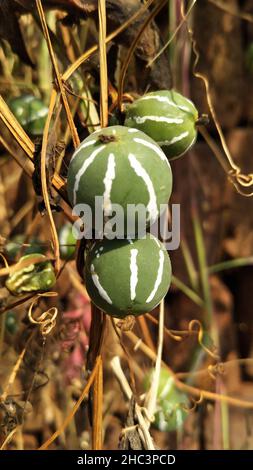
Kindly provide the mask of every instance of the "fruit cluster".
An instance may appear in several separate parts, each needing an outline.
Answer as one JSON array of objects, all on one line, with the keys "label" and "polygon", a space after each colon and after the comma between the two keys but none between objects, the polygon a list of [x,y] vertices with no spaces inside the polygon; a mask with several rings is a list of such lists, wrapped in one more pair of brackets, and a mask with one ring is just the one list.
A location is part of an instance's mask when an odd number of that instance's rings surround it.
[{"label": "fruit cluster", "polygon": [[[94,304],[110,315],[122,318],[128,315],[136,316],[153,310],[167,293],[171,279],[171,266],[168,254],[160,241],[149,233],[137,238],[137,219],[132,221],[130,234],[126,227],[128,223],[129,205],[142,205],[145,209],[145,227],[150,227],[161,215],[161,207],[167,205],[172,189],[172,174],[169,160],[177,158],[186,152],[194,143],[197,135],[196,126],[198,115],[196,107],[186,98],[172,90],[148,93],[128,106],[124,126],[116,125],[96,131],[83,141],[73,154],[69,167],[67,181],[68,196],[73,207],[80,204],[88,206],[92,214],[92,226],[95,231],[96,211],[102,208],[106,225],[112,228],[114,221],[114,208],[119,205],[123,211],[124,228],[123,236],[112,239],[105,238],[94,243],[86,255],[84,276],[88,292]],[[100,203],[102,207],[98,207],[97,201],[98,195]],[[108,235],[105,229],[103,235]]]},{"label": "fruit cluster", "polygon": [[[171,266],[168,254],[159,240],[145,231],[156,222],[167,205],[172,191],[172,174],[169,161],[182,156],[194,143],[197,136],[196,123],[199,115],[192,102],[172,89],[148,93],[129,105],[126,110],[124,126],[114,125],[94,132],[82,142],[73,154],[69,167],[67,181],[68,196],[73,207],[80,204],[85,205],[91,210],[91,226],[96,238],[96,211],[101,210],[104,218],[104,225],[102,229],[103,239],[94,243],[86,255],[84,275],[88,293],[95,304],[108,314],[123,318],[128,315],[139,315],[153,310],[167,293],[171,279]],[[46,117],[48,111],[45,105],[35,97],[29,95],[18,97],[11,101],[10,107],[19,122],[31,136],[42,135]],[[34,290],[48,290],[56,280],[52,278],[50,265],[36,267],[32,264],[10,276],[6,283],[9,290],[16,294]],[[75,241],[69,223],[59,233],[62,259],[71,259],[75,251]],[[121,235],[109,236],[105,227],[109,228],[109,234],[113,233],[115,206],[121,207],[123,228]],[[130,207],[137,208],[141,206],[144,210],[141,221],[144,228],[144,234],[139,236],[140,215],[138,211],[129,212]]]}]

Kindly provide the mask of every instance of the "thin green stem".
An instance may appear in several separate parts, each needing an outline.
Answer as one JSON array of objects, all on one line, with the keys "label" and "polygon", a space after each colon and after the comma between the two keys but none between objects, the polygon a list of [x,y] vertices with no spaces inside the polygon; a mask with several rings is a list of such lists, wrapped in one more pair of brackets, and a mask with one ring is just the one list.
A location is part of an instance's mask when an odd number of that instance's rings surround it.
[{"label": "thin green stem", "polygon": [[246,257],[244,258],[239,258],[222,262],[209,267],[208,270],[209,274],[212,274],[221,272],[227,270],[245,266],[252,266],[253,264],[253,257]]},{"label": "thin green stem", "polygon": [[191,253],[188,245],[185,239],[181,239],[181,247],[182,253],[187,271],[191,286],[193,290],[197,291],[199,290],[198,275],[197,271],[195,267]]},{"label": "thin green stem", "polygon": [[196,246],[199,266],[199,271],[204,303],[207,315],[207,320],[206,325],[207,329],[212,325],[213,315],[213,310],[212,301],[209,282],[209,276],[206,257],[206,253],[202,230],[199,218],[196,211],[195,212],[193,218],[193,223],[195,239]]}]

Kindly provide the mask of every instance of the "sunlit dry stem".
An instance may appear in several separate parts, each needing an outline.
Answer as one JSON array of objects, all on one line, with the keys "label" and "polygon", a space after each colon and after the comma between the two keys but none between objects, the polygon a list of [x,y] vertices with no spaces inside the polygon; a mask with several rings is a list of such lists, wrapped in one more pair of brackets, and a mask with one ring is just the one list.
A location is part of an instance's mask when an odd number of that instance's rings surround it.
[{"label": "sunlit dry stem", "polygon": [[99,52],[100,74],[100,117],[101,127],[107,127],[108,123],[108,83],[107,62],[106,39],[106,4],[105,0],[99,0],[98,3],[99,27]]},{"label": "sunlit dry stem", "polygon": [[49,134],[50,125],[52,117],[57,96],[57,91],[53,90],[51,97],[48,113],[44,129],[43,136],[41,154],[41,178],[42,192],[45,205],[48,213],[54,249],[55,262],[55,266],[56,274],[60,271],[60,252],[58,236],[53,216],[49,199],[47,181],[46,166],[47,150]]},{"label": "sunlit dry stem", "polygon": [[97,356],[101,358],[99,364],[97,373],[94,380],[93,393],[93,415],[92,438],[92,446],[93,450],[102,450],[103,444],[103,431],[102,427],[103,423],[103,367],[102,360],[101,356]]},{"label": "sunlit dry stem", "polygon": [[119,327],[120,320],[115,318],[111,317],[111,323],[119,341],[119,343],[126,357],[127,362],[129,371],[130,382],[133,393],[136,393],[136,387],[134,371],[132,365],[132,356],[129,352],[127,347],[126,346],[123,341],[122,334],[123,329]]},{"label": "sunlit dry stem", "polygon": [[17,431],[18,431],[19,427],[18,426],[14,428],[6,437],[0,448],[0,451],[4,450],[6,446],[12,439],[12,438]]},{"label": "sunlit dry stem", "polygon": [[0,136],[0,142],[6,150],[15,160],[22,169],[23,169],[27,176],[31,178],[34,170],[33,164],[23,155],[19,155],[14,151],[3,137],[4,136]]},{"label": "sunlit dry stem", "polygon": [[17,374],[19,370],[28,346],[32,339],[35,334],[35,329],[31,334],[27,341],[25,346],[19,355],[17,360],[12,370],[8,380],[5,388],[1,396],[0,397],[0,403],[5,401],[13,384],[14,384]]},{"label": "sunlit dry stem", "polygon": [[137,317],[137,321],[141,329],[142,333],[143,336],[146,343],[150,348],[151,349],[155,351],[155,346],[150,332],[148,327],[146,319],[146,315],[142,315]]},{"label": "sunlit dry stem", "polygon": [[[0,118],[9,130],[12,135],[21,148],[25,153],[31,162],[33,162],[35,148],[34,144],[20,125],[1,96],[0,94]],[[14,155],[12,150],[5,141],[2,136],[2,143],[6,149],[10,154],[24,170],[28,176],[32,176],[35,167],[25,160],[23,156],[18,154],[18,153]],[[55,173],[52,179],[52,184],[56,191],[60,194],[63,199],[67,202],[68,200],[65,187],[65,183],[61,177],[56,173]]]},{"label": "sunlit dry stem", "polygon": [[19,144],[23,148],[24,152],[32,158],[34,151],[34,145],[13,114],[10,110],[8,106],[3,99],[0,94],[0,118],[9,130],[15,139]]}]

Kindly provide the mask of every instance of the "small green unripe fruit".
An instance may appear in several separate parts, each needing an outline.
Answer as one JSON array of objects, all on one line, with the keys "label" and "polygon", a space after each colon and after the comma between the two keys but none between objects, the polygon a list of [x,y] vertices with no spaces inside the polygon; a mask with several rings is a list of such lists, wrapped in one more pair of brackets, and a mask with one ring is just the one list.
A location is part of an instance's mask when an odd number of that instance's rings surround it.
[{"label": "small green unripe fruit", "polygon": [[27,243],[28,246],[22,246],[25,242],[25,236],[20,234],[11,238],[11,240],[6,244],[5,248],[5,252],[8,257],[8,259],[13,260],[15,259],[18,254],[22,249],[24,255],[33,253],[37,253],[44,254],[46,251],[46,247],[39,239],[35,238],[30,239]]},{"label": "small green unripe fruit", "polygon": [[123,210],[125,230],[127,225],[127,208],[129,204],[133,205],[142,204],[146,210],[145,220],[147,224],[152,223],[160,216],[160,204],[167,204],[172,188],[172,175],[170,166],[165,155],[157,144],[149,137],[140,131],[122,126],[113,126],[95,132],[85,139],[76,150],[71,160],[68,173],[67,186],[69,199],[72,205],[85,204],[90,207],[94,217],[97,210],[95,203],[95,197],[100,196],[102,200],[101,205],[104,212],[105,220],[110,219],[113,213],[113,204],[118,204]]},{"label": "small green unripe fruit", "polygon": [[[182,428],[184,422],[188,415],[189,401],[188,397],[177,388],[174,378],[167,369],[161,367],[157,398],[157,409],[155,415],[155,420],[153,424],[155,427],[161,431],[174,431]],[[146,390],[148,390],[152,379],[153,371],[147,375],[144,381],[144,386]]]},{"label": "small green unripe fruit", "polygon": [[[56,280],[53,267],[51,261],[50,263],[44,255],[38,254],[44,260],[35,264],[31,262],[28,266],[22,267],[18,270],[10,274],[5,284],[8,289],[13,295],[17,295],[28,292],[39,291],[47,291],[51,289],[55,284]],[[22,256],[19,261],[20,265],[24,260],[35,259],[36,253]]]},{"label": "small green unripe fruit", "polygon": [[44,128],[48,112],[48,109],[40,99],[32,95],[22,95],[13,99],[9,101],[9,106],[14,115],[25,131],[31,136],[42,136]]},{"label": "small green unripe fruit", "polygon": [[94,244],[90,252],[88,253],[85,265],[85,280],[88,293],[94,303],[105,312],[113,316],[123,318],[129,315],[137,316],[153,310],[160,302],[167,292],[171,281],[171,263],[167,252],[161,242],[152,235],[147,234],[145,238],[132,240],[126,239],[103,240]]},{"label": "small green unripe fruit", "polygon": [[17,318],[16,313],[12,311],[8,311],[7,313],[6,311],[5,327],[9,334],[14,335],[18,329],[18,322]]},{"label": "small green unripe fruit", "polygon": [[144,132],[158,143],[166,154],[169,160],[177,158],[183,155],[195,143],[197,136],[196,122],[198,118],[198,112],[194,105],[190,100],[173,90],[162,90],[149,93],[138,99],[127,107],[126,114],[125,125],[129,127],[134,127]]},{"label": "small green unripe fruit", "polygon": [[73,259],[75,254],[76,242],[77,241],[73,234],[72,229],[72,225],[71,223],[67,223],[60,229],[59,233],[60,253],[62,259],[66,260]]}]

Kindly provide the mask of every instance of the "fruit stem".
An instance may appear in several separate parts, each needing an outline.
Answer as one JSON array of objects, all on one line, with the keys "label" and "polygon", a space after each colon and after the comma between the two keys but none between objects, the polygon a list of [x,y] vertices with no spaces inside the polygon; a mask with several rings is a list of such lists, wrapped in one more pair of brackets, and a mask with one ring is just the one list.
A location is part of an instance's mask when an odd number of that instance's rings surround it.
[{"label": "fruit stem", "polygon": [[195,125],[197,126],[195,127],[205,126],[209,124],[210,120],[209,121],[209,116],[207,114],[204,114],[200,115],[196,121]]},{"label": "fruit stem", "polygon": [[116,142],[117,141],[117,137],[114,135],[106,135],[100,134],[102,135],[98,135],[100,136],[98,137],[101,142],[105,144],[113,142]]}]

